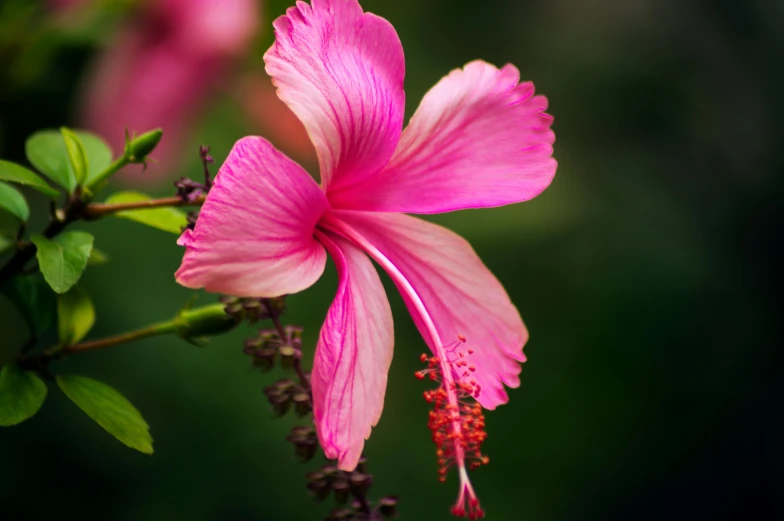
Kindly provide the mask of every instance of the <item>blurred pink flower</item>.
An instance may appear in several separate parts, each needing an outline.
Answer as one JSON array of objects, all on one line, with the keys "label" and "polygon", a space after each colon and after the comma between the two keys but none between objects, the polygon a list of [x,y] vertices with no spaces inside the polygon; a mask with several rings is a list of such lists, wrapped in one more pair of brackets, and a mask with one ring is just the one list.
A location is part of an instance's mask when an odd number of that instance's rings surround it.
[{"label": "blurred pink flower", "polygon": [[276,143],[277,148],[287,155],[304,165],[315,165],[317,161],[316,151],[308,135],[305,127],[290,108],[277,96],[276,90],[269,76],[265,74],[253,74],[246,77],[239,88],[238,97],[246,111],[247,115],[260,134],[266,136]]},{"label": "blurred pink flower", "polygon": [[81,118],[84,126],[106,137],[117,151],[123,148],[125,127],[137,134],[160,126],[164,131],[164,137],[152,156],[160,163],[152,164],[148,172],[161,175],[173,174],[170,169],[175,168],[190,128],[217,85],[223,80],[235,58],[245,52],[259,24],[259,6],[257,0],[152,0],[144,4],[137,20],[121,30],[107,50],[100,55],[88,77],[84,93]]},{"label": "blurred pink flower", "polygon": [[396,285],[422,335],[434,354],[428,374],[442,379],[440,390],[429,395],[437,408],[430,420],[435,440],[444,456],[443,473],[451,464],[459,468],[460,494],[452,513],[478,518],[483,515],[466,471],[483,459],[477,450],[484,438],[481,408],[461,404],[461,399],[474,398],[488,410],[508,401],[504,386],[518,387],[527,330],[504,289],[465,240],[450,231],[404,213],[426,214],[504,205],[532,199],[549,185],[558,166],[552,156],[554,136],[545,96],[534,96],[533,83],[519,83],[519,71],[511,65],[501,68],[476,60],[444,77],[427,95],[403,132],[405,66],[402,46],[393,27],[383,18],[364,12],[356,0],[312,0],[312,7],[302,1],[274,22],[276,42],[265,56],[266,67],[283,99],[305,125],[317,152],[321,175],[321,187],[298,165],[261,137],[246,137],[237,142],[217,176],[193,231],[186,230],[179,242],[187,248],[176,278],[183,286],[232,295],[272,297],[302,291],[322,276],[328,253],[338,267],[339,287],[320,334],[311,378],[316,428],[326,456],[338,459],[341,470],[354,469],[372,429],[381,415],[394,342],[391,309],[372,259],[385,270]]}]

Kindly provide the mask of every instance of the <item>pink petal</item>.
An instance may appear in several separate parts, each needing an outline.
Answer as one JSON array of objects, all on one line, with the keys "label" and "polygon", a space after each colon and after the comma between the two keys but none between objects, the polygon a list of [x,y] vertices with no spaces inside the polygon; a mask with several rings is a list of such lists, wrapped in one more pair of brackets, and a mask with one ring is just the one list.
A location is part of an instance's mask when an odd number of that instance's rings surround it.
[{"label": "pink petal", "polygon": [[319,237],[334,259],[340,279],[338,291],[322,328],[315,355],[312,377],[315,422],[321,444],[328,458],[337,458],[341,469],[351,472],[356,466],[366,440],[381,416],[387,381],[387,376],[393,353],[394,337],[391,310],[383,287],[372,263],[362,251],[343,238],[318,232]]},{"label": "pink petal", "polygon": [[447,75],[427,94],[404,132],[400,143],[388,166],[380,173],[357,184],[330,191],[329,197],[333,207],[392,212],[429,213],[447,212],[460,209],[498,206],[528,200],[542,192],[553,179],[557,164],[551,156],[554,134],[551,129],[552,118],[542,112],[548,107],[545,96],[534,96],[533,83],[519,83],[519,72],[512,64],[500,69],[481,61],[475,61]]},{"label": "pink petal", "polygon": [[[418,294],[435,324],[438,333],[444,343],[456,343],[460,334],[468,341],[456,348],[460,351],[474,350],[464,359],[476,368],[470,377],[475,378],[482,388],[478,401],[486,408],[491,409],[509,400],[503,385],[516,388],[519,384],[520,362],[526,361],[521,349],[528,339],[528,333],[517,310],[499,282],[482,262],[468,243],[458,235],[440,226],[407,215],[346,211],[335,211],[333,215],[354,229],[394,264]],[[431,348],[435,351],[424,324],[404,293],[404,298],[419,329]]]},{"label": "pink petal", "polygon": [[326,252],[313,236],[316,222],[327,209],[327,201],[317,184],[302,168],[259,137],[246,137],[237,142],[217,175],[214,186],[202,208],[194,231],[184,233],[179,243],[187,247],[182,264],[176,274],[178,283],[190,288],[204,288],[208,291],[238,296],[272,297],[300,291],[312,285],[322,274],[326,263]]},{"label": "pink petal", "polygon": [[364,13],[356,0],[312,0],[312,6],[300,1],[274,22],[276,42],[265,55],[266,68],[278,89],[278,95],[296,113],[307,129],[318,153],[324,189],[356,181],[380,171],[388,161],[399,141],[402,129],[404,105],[403,81],[405,72],[403,49],[395,30],[386,20],[369,13]]}]

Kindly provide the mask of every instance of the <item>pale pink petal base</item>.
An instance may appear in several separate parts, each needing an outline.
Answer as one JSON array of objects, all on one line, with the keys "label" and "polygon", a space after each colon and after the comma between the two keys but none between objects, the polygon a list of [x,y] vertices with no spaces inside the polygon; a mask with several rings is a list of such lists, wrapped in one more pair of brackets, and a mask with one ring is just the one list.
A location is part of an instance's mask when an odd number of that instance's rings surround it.
[{"label": "pale pink petal base", "polygon": [[529,200],[542,192],[552,182],[557,164],[552,157],[552,145],[555,138],[551,128],[552,118],[543,112],[548,107],[545,96],[535,96],[533,83],[519,83],[520,75],[514,66],[508,65],[501,69],[482,61],[475,61],[450,73],[428,92],[405,131],[392,159],[383,171],[358,183],[341,186],[329,193],[330,203],[336,208],[389,212],[436,213],[468,208],[492,207]]},{"label": "pale pink petal base", "polygon": [[366,440],[381,416],[386,388],[388,370],[392,360],[394,336],[391,310],[383,287],[376,271],[368,257],[358,248],[344,239],[327,233],[316,232],[335,262],[340,280],[338,291],[322,328],[316,350],[312,376],[315,421],[320,442],[328,458],[337,459],[339,468],[350,471],[356,467]]},{"label": "pale pink petal base", "polygon": [[[471,349],[475,352],[465,359],[477,369],[472,375],[482,387],[478,400],[487,410],[509,401],[504,386],[519,387],[520,362],[526,361],[522,349],[528,338],[528,333],[517,310],[498,281],[481,261],[468,243],[456,234],[444,228],[420,219],[400,214],[387,214],[347,211],[333,211],[329,215],[347,224],[383,254],[400,272],[414,289],[425,306],[444,344],[457,343],[458,335],[464,336],[467,342],[458,346],[462,352]],[[401,291],[414,319],[424,338],[435,352],[430,335],[406,293]]]},{"label": "pale pink petal base", "polygon": [[278,88],[278,95],[303,122],[315,146],[319,158],[322,182],[325,188],[376,173],[387,163],[399,141],[403,125],[404,97],[403,84],[405,69],[402,45],[393,27],[388,21],[369,13],[364,13],[356,0],[312,0],[312,6],[300,1],[274,22],[276,42],[265,55],[266,70]]},{"label": "pale pink petal base", "polygon": [[186,247],[183,263],[176,274],[177,281],[184,286],[237,296],[273,297],[300,291],[312,285],[322,274],[326,263],[326,251],[312,236],[316,223],[327,208],[326,198],[314,180],[300,167],[259,137],[246,137],[237,142],[219,172],[201,212],[194,231],[185,231],[179,242]]}]

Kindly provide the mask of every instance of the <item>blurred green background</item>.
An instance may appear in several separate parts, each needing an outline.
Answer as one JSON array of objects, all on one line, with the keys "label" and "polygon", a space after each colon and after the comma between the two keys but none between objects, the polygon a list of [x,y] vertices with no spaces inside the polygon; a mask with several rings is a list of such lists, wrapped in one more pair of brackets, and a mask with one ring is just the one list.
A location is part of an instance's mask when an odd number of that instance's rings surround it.
[{"label": "blurred green background", "polygon": [[[450,70],[478,57],[500,65],[510,61],[550,99],[560,168],[551,188],[532,202],[498,209],[462,212],[433,218],[465,236],[506,287],[532,332],[520,388],[510,392],[511,403],[487,414],[489,464],[472,477],[489,519],[545,521],[781,519],[784,512],[784,445],[782,357],[776,345],[779,329],[781,140],[784,136],[783,3],[766,1],[582,0],[365,0],[362,6],[392,21],[406,49],[408,114],[412,113],[425,91]],[[318,466],[297,464],[284,437],[294,421],[273,419],[261,390],[278,376],[253,372],[241,350],[246,328],[198,349],[174,338],[153,339],[56,363],[56,372],[89,375],[115,386],[143,412],[155,439],[155,456],[145,457],[116,442],[53,388],[40,414],[19,426],[0,430],[0,519],[15,521],[50,519],[234,521],[323,519],[331,504],[317,505],[306,495],[304,473]],[[397,342],[383,417],[366,447],[375,481],[373,496],[399,494],[402,520],[448,520],[456,483],[438,484],[422,383],[413,378],[424,345],[398,296],[390,290]],[[171,235],[125,221],[102,221],[88,225],[111,263],[89,270],[83,280],[98,306],[98,324],[89,338],[101,337],[172,316],[192,295],[172,280],[182,254]],[[84,71],[105,40],[78,31],[54,37],[44,31],[45,51],[24,55],[24,75],[4,66],[0,76],[0,157],[24,162],[24,138],[37,129],[76,123],[76,103]],[[208,143],[219,163],[237,138],[260,130],[226,84],[211,96],[193,128],[185,166],[144,189],[161,196],[172,192],[169,182],[179,175],[199,176],[197,144]],[[287,321],[305,326],[308,355],[335,290],[336,277],[332,269],[308,292],[290,297]],[[277,0],[263,4],[262,32],[234,75],[261,69],[261,53],[271,41],[270,23],[289,3]],[[27,334],[13,308],[0,301],[0,356],[11,357]],[[0,31],[0,59],[18,64],[21,52]],[[111,23],[123,24],[133,11],[117,10]],[[39,214],[46,215],[43,199],[29,193]]]}]

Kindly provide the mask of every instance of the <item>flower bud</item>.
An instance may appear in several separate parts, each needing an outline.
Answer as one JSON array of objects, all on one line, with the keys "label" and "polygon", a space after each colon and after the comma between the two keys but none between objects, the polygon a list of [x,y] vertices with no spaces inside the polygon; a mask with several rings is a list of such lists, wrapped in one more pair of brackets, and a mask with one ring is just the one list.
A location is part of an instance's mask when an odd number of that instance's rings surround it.
[{"label": "flower bud", "polygon": [[248,321],[252,324],[266,318],[266,309],[263,307],[261,302],[257,299],[247,298],[249,299],[242,299],[242,305],[244,310],[245,310]]},{"label": "flower bud", "polygon": [[337,467],[329,465],[322,468],[322,472],[326,478],[330,479],[328,480],[333,480],[338,476],[340,472],[337,468]]},{"label": "flower bud", "polygon": [[187,340],[218,335],[229,331],[235,328],[240,322],[235,316],[229,315],[225,312],[225,307],[222,303],[195,309],[184,309],[175,317],[176,331],[179,337]]},{"label": "flower bud", "polygon": [[287,395],[280,393],[276,393],[267,395],[268,400],[275,414],[279,417],[285,415],[288,411],[291,404],[290,400]]},{"label": "flower bud", "polygon": [[129,161],[133,163],[145,163],[149,154],[156,148],[160,141],[163,133],[162,129],[156,129],[129,140],[126,145],[126,153]]},{"label": "flower bud", "polygon": [[379,502],[379,510],[382,516],[386,518],[392,518],[397,517],[397,508],[398,498],[393,496],[391,496],[382,498]]},{"label": "flower bud", "polygon": [[262,348],[254,351],[253,354],[253,365],[265,372],[271,370],[273,367],[276,354],[276,350],[271,348]]},{"label": "flower bud", "polygon": [[352,472],[349,478],[350,483],[352,491],[358,494],[366,494],[370,488],[373,479],[372,476],[358,472]]},{"label": "flower bud", "polygon": [[307,487],[312,492],[316,499],[316,500],[320,502],[327,498],[331,490],[328,481],[325,479],[323,474],[318,472],[307,473],[308,482]]},{"label": "flower bud", "polygon": [[299,326],[292,325],[288,325],[285,327],[285,331],[288,337],[290,344],[294,348],[300,350],[302,343],[302,338],[303,328]]},{"label": "flower bud", "polygon": [[332,484],[332,489],[334,493],[336,502],[340,504],[344,504],[348,501],[349,497],[350,488],[349,484],[344,481],[337,481]]},{"label": "flower bud", "polygon": [[281,360],[281,364],[285,369],[290,369],[294,366],[295,360],[299,357],[299,353],[296,349],[289,345],[282,345],[278,350]]},{"label": "flower bud", "polygon": [[225,305],[224,310],[225,313],[234,317],[238,320],[242,321],[245,317],[244,309],[241,303],[238,300]]},{"label": "flower bud", "polygon": [[295,446],[295,455],[302,461],[308,461],[314,457],[318,446],[318,441],[315,432],[312,427],[299,426],[295,426],[286,439]]},{"label": "flower bud", "polygon": [[253,338],[246,339],[244,343],[243,353],[247,355],[254,355],[257,350],[261,348],[263,342],[261,338],[255,337],[251,337]]},{"label": "flower bud", "polygon": [[294,403],[295,411],[299,417],[303,417],[309,414],[312,410],[311,398],[308,393],[304,392],[298,392],[292,396],[291,400]]}]

